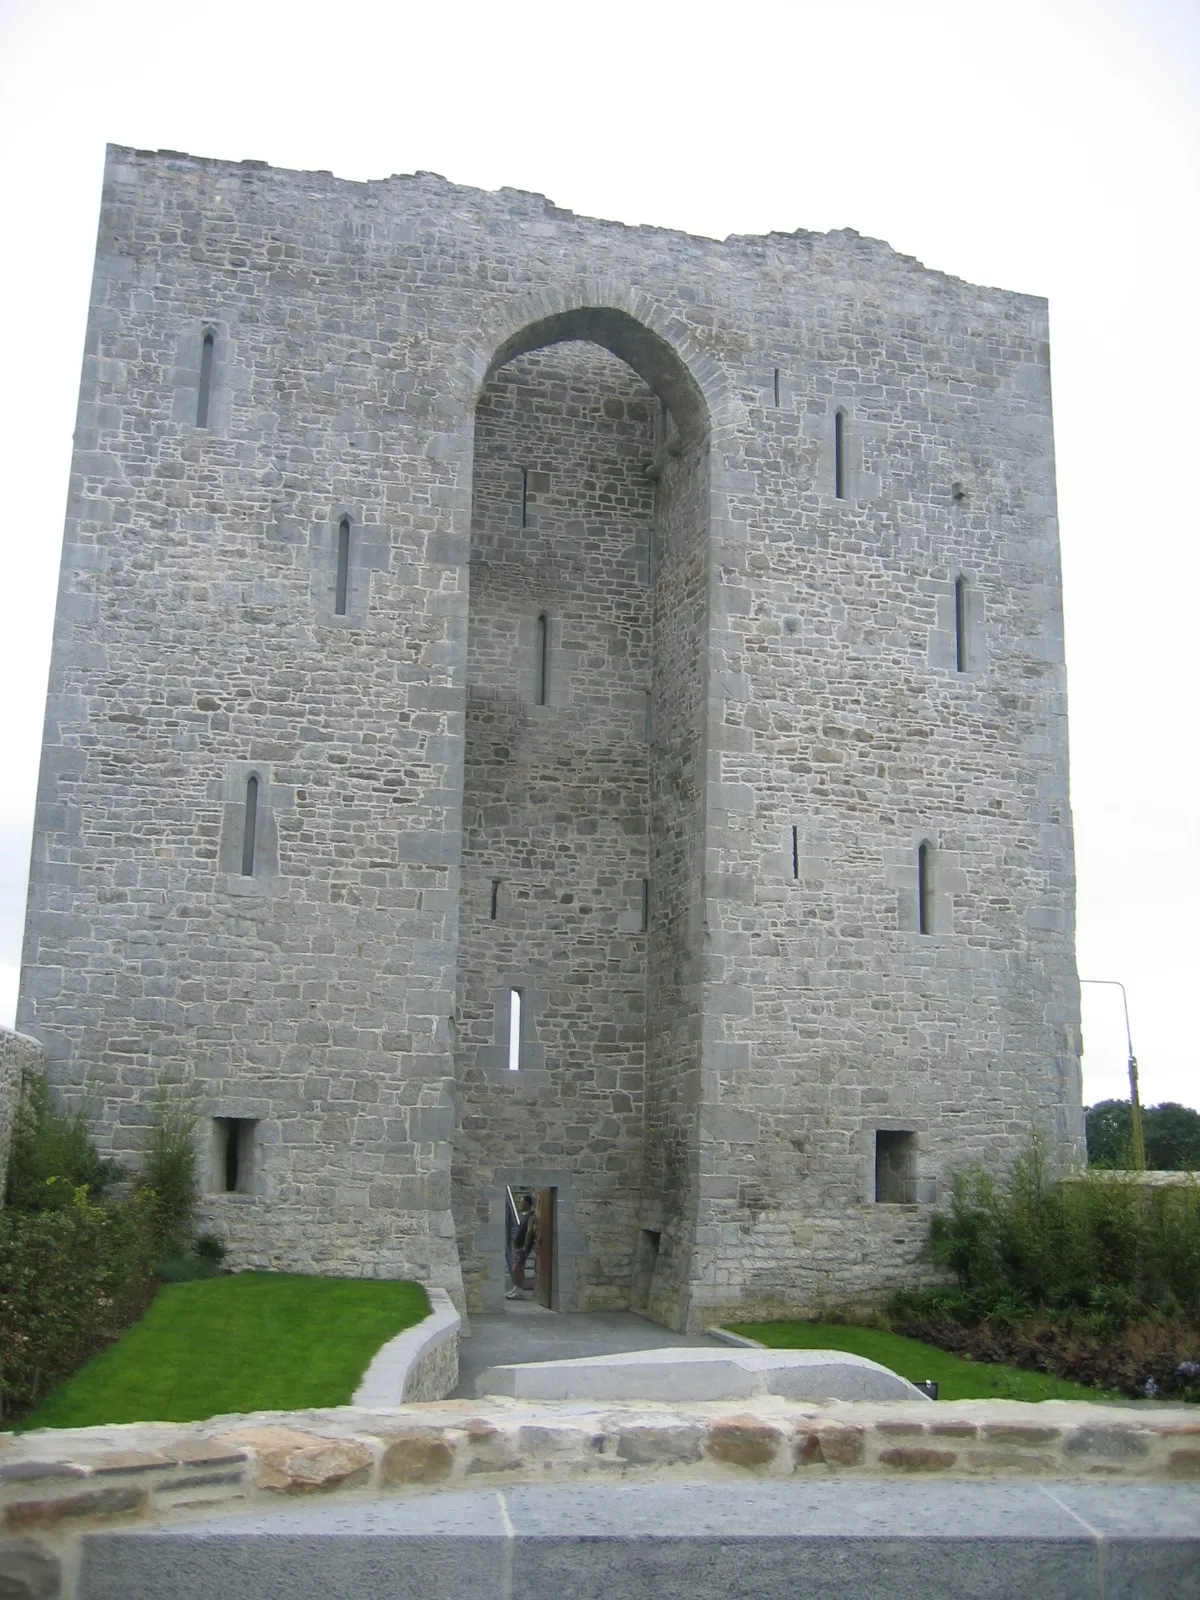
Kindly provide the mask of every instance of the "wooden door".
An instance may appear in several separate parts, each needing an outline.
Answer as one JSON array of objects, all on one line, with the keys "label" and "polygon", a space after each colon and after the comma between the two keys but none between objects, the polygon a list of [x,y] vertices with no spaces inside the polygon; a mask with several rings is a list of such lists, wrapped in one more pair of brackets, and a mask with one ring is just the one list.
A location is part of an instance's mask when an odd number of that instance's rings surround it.
[{"label": "wooden door", "polygon": [[538,1238],[535,1287],[535,1297],[538,1303],[548,1309],[552,1308],[553,1283],[554,1221],[554,1208],[555,1190],[548,1188],[537,1191]]}]

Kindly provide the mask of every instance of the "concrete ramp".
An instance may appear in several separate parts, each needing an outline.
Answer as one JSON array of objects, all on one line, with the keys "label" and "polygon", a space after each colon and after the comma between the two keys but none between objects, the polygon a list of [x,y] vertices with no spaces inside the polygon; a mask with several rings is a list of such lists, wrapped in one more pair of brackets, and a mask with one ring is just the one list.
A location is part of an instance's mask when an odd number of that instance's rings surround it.
[{"label": "concrete ramp", "polygon": [[476,1392],[534,1400],[602,1400],[716,1401],[772,1394],[794,1399],[879,1400],[929,1400],[921,1390],[877,1362],[842,1351],[667,1347],[599,1356],[495,1366],[484,1371],[476,1381]]},{"label": "concrete ramp", "polygon": [[153,1531],[89,1534],[84,1538],[77,1600],[487,1600],[685,1600],[772,1600],[817,1594],[823,1600],[1003,1600],[1058,1596],[1066,1600],[1194,1600],[1200,1593],[1200,1487],[1194,1485],[927,1481],[916,1483],[786,1481],[531,1485],[279,1510]]}]

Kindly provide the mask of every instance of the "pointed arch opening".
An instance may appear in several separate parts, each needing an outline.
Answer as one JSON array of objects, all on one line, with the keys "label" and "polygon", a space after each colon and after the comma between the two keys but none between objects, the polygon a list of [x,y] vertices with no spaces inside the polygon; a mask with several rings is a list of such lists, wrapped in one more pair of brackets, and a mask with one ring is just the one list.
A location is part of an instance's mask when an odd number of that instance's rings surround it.
[{"label": "pointed arch opening", "polygon": [[[549,1170],[571,1146],[581,1095],[591,1096],[613,1142],[613,1160],[580,1167],[576,1200],[589,1249],[604,1256],[588,1268],[616,1285],[630,1270],[631,1246],[601,1220],[645,1192],[663,1196],[657,1217],[687,1211],[678,1166],[694,1138],[695,1104],[682,1088],[698,1065],[699,996],[685,952],[698,945],[705,765],[710,523],[709,410],[697,380],[664,338],[623,310],[591,306],[543,316],[503,340],[488,366],[475,408],[468,618],[456,1073],[459,1088],[453,1208],[467,1281],[503,1286],[503,1265],[477,1221],[514,1154],[497,1108],[512,1088],[513,1036],[501,1046],[489,997],[513,993],[512,968],[519,959],[524,986],[522,1083],[543,1071],[537,1120],[523,1125],[521,1158]],[[681,1284],[649,1288],[651,1313],[668,1319]],[[498,939],[489,889],[497,877],[505,883],[503,937]]]}]

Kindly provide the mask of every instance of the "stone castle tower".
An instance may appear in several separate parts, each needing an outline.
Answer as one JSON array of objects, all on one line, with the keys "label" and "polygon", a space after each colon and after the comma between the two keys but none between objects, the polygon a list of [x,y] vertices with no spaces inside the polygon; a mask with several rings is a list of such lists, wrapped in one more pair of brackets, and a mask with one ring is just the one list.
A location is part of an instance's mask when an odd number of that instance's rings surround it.
[{"label": "stone castle tower", "polygon": [[635,1306],[676,1327],[875,1296],[913,1276],[933,1202],[965,1162],[1002,1165],[1038,1131],[1065,1163],[1082,1153],[1065,688],[1045,302],[953,280],[852,232],[712,240],[579,218],[530,193],[462,190],[429,173],[371,183],[113,147],[108,157],[62,563],[18,1027],[40,1041],[59,1086],[88,1091],[104,1147],[135,1162],[159,1083],[190,1083],[198,1094],[206,1218],[242,1264],[423,1278],[486,1310],[503,1294],[506,1185],[554,1190],[554,1302],[563,1310]]}]

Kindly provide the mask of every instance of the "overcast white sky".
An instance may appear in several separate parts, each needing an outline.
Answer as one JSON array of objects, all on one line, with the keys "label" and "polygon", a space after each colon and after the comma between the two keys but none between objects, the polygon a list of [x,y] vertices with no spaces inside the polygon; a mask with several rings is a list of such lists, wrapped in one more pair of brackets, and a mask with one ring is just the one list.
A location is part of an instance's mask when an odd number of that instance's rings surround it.
[{"label": "overcast white sky", "polygon": [[[1081,974],[1126,982],[1145,1102],[1174,1099],[1200,1108],[1200,1052],[1196,1040],[1198,847],[1195,598],[1197,592],[1196,391],[1200,352],[1197,186],[1200,148],[1200,4],[1195,0],[722,0],[533,4],[272,0],[0,0],[0,306],[4,308],[0,464],[6,509],[0,530],[0,1024],[11,1025],[55,587],[105,142],[318,169],[357,180],[425,169],[469,185],[533,189],[580,213],[713,235],[850,226],[949,274],[1049,296],[1066,603]],[[1085,1099],[1125,1094],[1124,1033],[1117,990],[1084,990]]]}]

